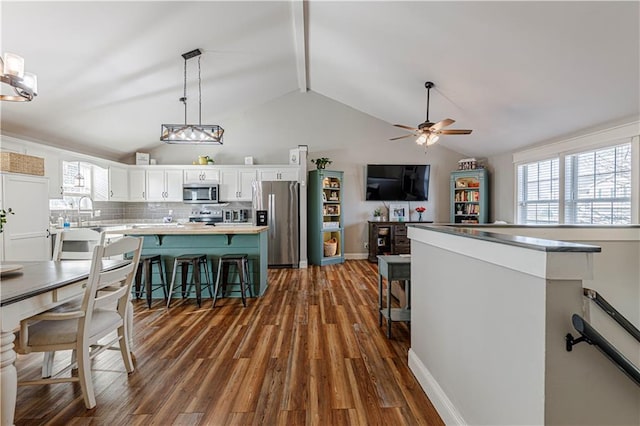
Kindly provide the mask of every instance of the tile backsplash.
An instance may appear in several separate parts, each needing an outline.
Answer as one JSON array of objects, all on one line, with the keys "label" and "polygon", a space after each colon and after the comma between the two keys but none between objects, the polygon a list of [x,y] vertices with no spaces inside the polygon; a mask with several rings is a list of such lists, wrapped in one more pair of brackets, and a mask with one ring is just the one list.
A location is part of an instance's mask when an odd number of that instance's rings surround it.
[{"label": "tile backsplash", "polygon": [[[200,211],[209,208],[236,209],[243,208],[252,210],[252,202],[239,202],[225,203],[225,206],[213,206],[194,204],[186,204],[179,202],[157,202],[153,203],[127,202],[95,201],[94,204],[94,212],[100,211],[100,216],[95,216],[90,220],[97,221],[114,221],[118,220],[131,221],[156,222],[162,222],[163,218],[167,216],[172,216],[174,222],[181,220],[186,221],[193,211]],[[55,220],[59,214],[67,214],[62,212],[52,211],[52,218]],[[67,211],[75,218],[75,211],[71,209]]]}]

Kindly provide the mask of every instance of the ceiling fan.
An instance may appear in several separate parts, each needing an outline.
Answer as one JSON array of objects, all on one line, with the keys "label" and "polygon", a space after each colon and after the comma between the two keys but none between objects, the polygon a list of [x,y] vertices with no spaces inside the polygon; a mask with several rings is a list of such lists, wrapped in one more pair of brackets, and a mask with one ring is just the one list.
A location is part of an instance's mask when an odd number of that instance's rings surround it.
[{"label": "ceiling fan", "polygon": [[443,128],[453,124],[455,120],[448,118],[436,123],[429,122],[429,112],[430,90],[435,86],[433,82],[426,81],[425,85],[427,92],[427,101],[426,118],[425,122],[419,124],[417,128],[399,124],[394,124],[394,126],[412,131],[413,133],[403,136],[392,138],[389,140],[396,140],[406,138],[413,136],[417,137],[416,142],[418,145],[422,145],[426,144],[428,146],[432,145],[439,140],[440,135],[470,134],[473,130],[464,130],[460,129],[450,130],[444,130]]}]

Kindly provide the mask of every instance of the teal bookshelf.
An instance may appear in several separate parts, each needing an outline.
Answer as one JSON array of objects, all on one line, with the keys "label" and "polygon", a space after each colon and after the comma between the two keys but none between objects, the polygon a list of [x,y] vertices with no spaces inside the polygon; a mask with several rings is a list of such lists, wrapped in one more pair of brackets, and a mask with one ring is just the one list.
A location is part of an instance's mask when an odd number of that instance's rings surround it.
[{"label": "teal bookshelf", "polygon": [[330,264],[344,263],[344,231],[342,203],[343,197],[343,172],[339,171],[322,170],[309,171],[308,188],[308,230],[307,234],[309,263],[320,266]]},{"label": "teal bookshelf", "polygon": [[488,219],[489,194],[488,191],[488,171],[485,169],[473,169],[471,170],[465,170],[455,171],[451,173],[450,183],[451,189],[451,202],[450,219],[451,223],[468,224],[478,224],[487,223]]}]

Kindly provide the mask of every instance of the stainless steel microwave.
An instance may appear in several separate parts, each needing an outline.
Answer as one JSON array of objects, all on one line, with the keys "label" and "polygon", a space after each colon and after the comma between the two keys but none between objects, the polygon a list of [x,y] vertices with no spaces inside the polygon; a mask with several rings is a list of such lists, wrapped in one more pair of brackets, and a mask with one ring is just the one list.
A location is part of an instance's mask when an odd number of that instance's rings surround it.
[{"label": "stainless steel microwave", "polygon": [[211,204],[219,202],[219,184],[211,184],[194,183],[190,184],[183,184],[183,202],[190,204]]}]

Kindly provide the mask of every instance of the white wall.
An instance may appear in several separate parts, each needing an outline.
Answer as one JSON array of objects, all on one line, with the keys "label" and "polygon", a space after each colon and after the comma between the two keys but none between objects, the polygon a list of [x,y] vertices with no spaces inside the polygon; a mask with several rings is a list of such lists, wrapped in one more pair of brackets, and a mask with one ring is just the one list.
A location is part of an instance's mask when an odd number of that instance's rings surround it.
[{"label": "white wall", "polygon": [[490,193],[490,218],[489,222],[502,221],[509,223],[514,223],[515,217],[515,184],[513,158],[512,154],[504,154],[497,156],[489,157],[488,161],[490,173],[489,183]]},{"label": "white wall", "polygon": [[[367,221],[380,202],[364,202],[364,181],[365,165],[369,163],[404,163],[431,164],[430,198],[428,202],[412,204],[411,208],[423,204],[427,209],[424,219],[439,222],[449,222],[449,173],[457,168],[457,161],[464,156],[446,148],[446,138],[426,151],[408,139],[397,141],[388,141],[390,137],[403,135],[404,131],[373,117],[313,92],[294,92],[243,113],[218,120],[225,130],[224,145],[201,147],[193,146],[163,145],[151,151],[151,158],[156,158],[159,164],[189,164],[200,155],[212,155],[217,164],[242,164],[245,156],[253,156],[257,164],[287,163],[289,149],[298,145],[309,145],[308,158],[328,157],[334,162],[326,168],[345,172],[344,208],[345,250],[347,256],[355,254],[365,257],[364,242],[368,241]],[[314,165],[309,163],[310,169],[315,169]]]},{"label": "white wall", "polygon": [[[579,131],[572,134],[535,144],[522,151],[494,156],[488,158],[489,169],[492,173],[490,181],[491,205],[491,221],[500,220],[510,223],[515,223],[515,161],[535,161],[559,155],[559,154],[594,149],[604,146],[636,140],[632,144],[632,168],[635,174],[632,178],[635,182],[640,181],[640,150],[638,146],[638,134],[640,134],[640,121],[637,116],[624,120]],[[635,201],[632,216],[632,223],[640,223],[640,185],[636,185],[632,190],[632,197]]]},{"label": "white wall", "polygon": [[[616,305],[632,320],[637,319],[638,281],[639,229],[628,227],[602,248],[603,252],[594,254],[559,252],[551,253],[445,234],[412,227],[408,231],[412,242],[412,314],[410,367],[447,424],[538,424],[627,425],[640,423],[640,389],[595,348],[583,342],[568,353],[563,342],[565,333],[579,334],[571,326],[571,315],[583,310],[582,281],[597,289],[602,283],[610,291],[609,300],[632,299]],[[629,358],[637,362],[637,342],[614,341],[615,345],[627,346]],[[586,232],[591,240],[598,240],[605,229]],[[621,257],[619,262],[609,257]],[[565,231],[557,228],[548,232]]]}]

